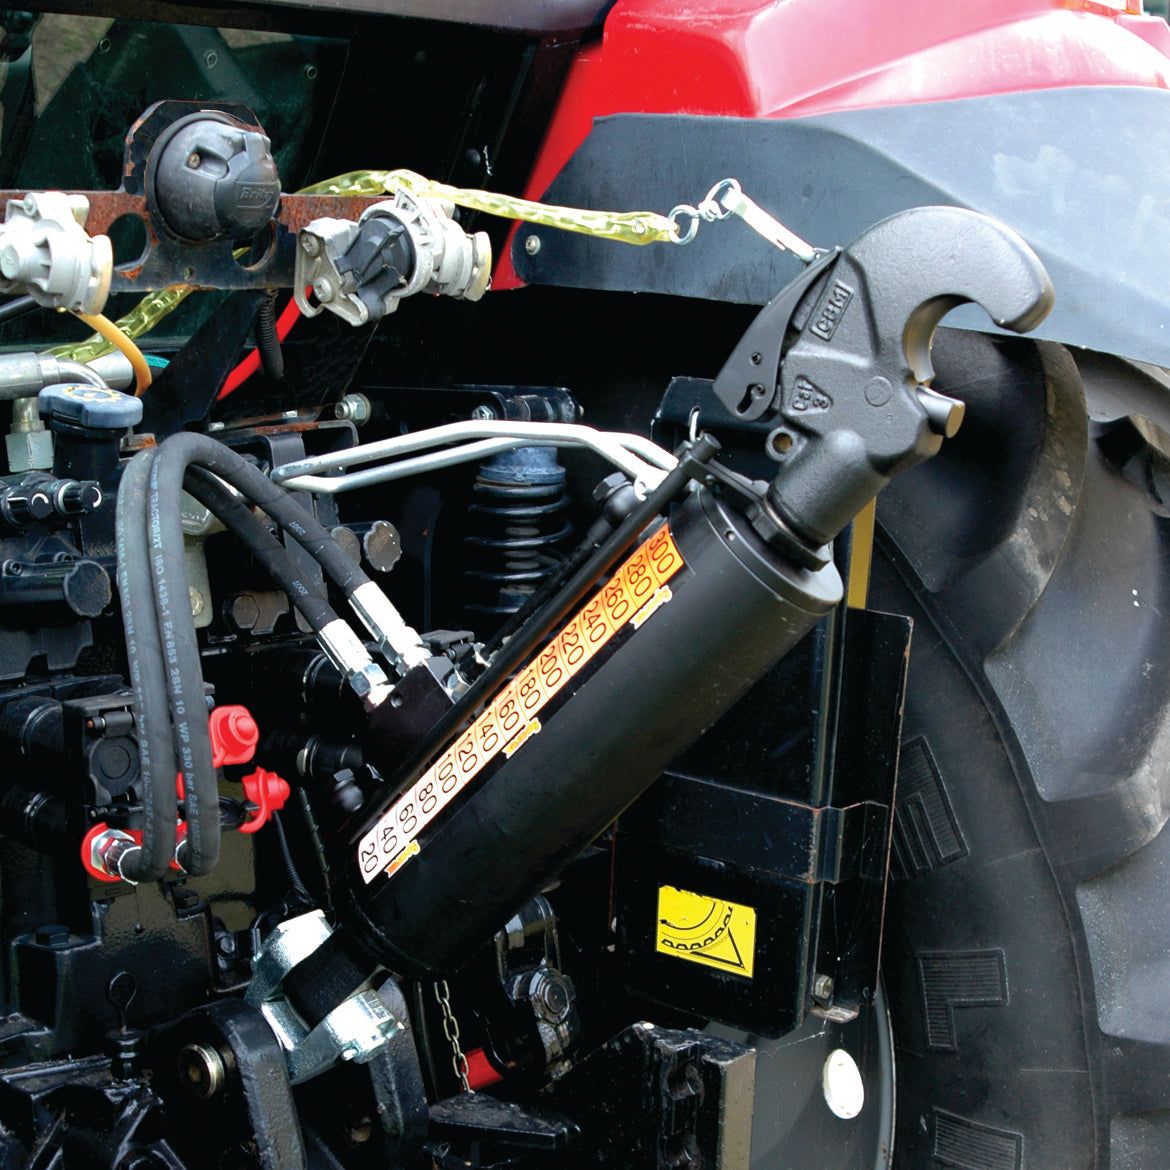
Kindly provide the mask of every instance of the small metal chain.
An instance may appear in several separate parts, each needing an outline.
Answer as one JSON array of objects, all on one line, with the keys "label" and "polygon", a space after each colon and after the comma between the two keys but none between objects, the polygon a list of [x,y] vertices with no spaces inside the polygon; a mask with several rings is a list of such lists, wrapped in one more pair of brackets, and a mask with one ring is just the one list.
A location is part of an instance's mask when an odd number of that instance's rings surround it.
[{"label": "small metal chain", "polygon": [[[674,226],[673,242],[682,245],[690,243],[696,236],[700,221],[710,223],[724,220],[732,213],[719,203],[719,198],[728,191],[740,189],[738,182],[733,179],[723,179],[710,190],[707,195],[697,206],[689,204],[679,204],[672,209],[668,217]],[[688,218],[690,223],[683,224]]]},{"label": "small metal chain", "polygon": [[807,264],[819,254],[819,250],[797,235],[777,220],[743,192],[739,182],[733,178],[724,178],[713,186],[706,196],[698,205],[680,204],[673,208],[668,217],[674,229],[672,242],[684,245],[690,243],[696,236],[700,222],[710,223],[721,221],[734,214],[759,235],[782,251],[790,251]]},{"label": "small metal chain", "polygon": [[452,1050],[452,1067],[464,1091],[471,1091],[469,1080],[469,1065],[460,1043],[460,1031],[458,1023],[451,1006],[449,988],[446,980],[434,983],[434,994],[443,1014],[443,1030]]}]

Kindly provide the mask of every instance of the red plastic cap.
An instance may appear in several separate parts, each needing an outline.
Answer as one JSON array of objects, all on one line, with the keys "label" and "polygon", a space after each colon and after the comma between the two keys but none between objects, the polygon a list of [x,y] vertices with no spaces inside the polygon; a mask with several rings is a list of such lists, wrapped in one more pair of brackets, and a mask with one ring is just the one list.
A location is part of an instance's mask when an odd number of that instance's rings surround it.
[{"label": "red plastic cap", "polygon": [[243,778],[242,782],[245,794],[249,802],[257,806],[257,811],[253,819],[240,826],[239,832],[248,834],[255,833],[267,823],[273,813],[282,809],[290,797],[291,791],[290,785],[277,774],[258,767],[254,772]]},{"label": "red plastic cap", "polygon": [[249,711],[243,705],[225,705],[214,709],[209,716],[209,732],[211,741],[214,767],[242,764],[251,761],[259,741],[259,729]]},{"label": "red plastic cap", "polygon": [[484,1049],[480,1048],[471,1050],[466,1053],[468,1068],[468,1081],[470,1088],[474,1091],[478,1091],[500,1082],[503,1078],[501,1074],[491,1063]]}]

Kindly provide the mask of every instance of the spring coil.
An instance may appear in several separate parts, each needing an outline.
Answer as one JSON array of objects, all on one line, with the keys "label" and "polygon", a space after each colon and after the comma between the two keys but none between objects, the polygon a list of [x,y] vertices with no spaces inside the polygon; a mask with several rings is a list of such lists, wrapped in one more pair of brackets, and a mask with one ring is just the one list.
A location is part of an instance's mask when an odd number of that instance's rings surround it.
[{"label": "spring coil", "polygon": [[574,530],[567,517],[569,502],[565,489],[565,471],[552,448],[523,448],[498,456],[480,466],[468,512],[473,531],[464,537],[466,594],[465,613],[503,618],[515,612],[561,561],[565,544]]}]

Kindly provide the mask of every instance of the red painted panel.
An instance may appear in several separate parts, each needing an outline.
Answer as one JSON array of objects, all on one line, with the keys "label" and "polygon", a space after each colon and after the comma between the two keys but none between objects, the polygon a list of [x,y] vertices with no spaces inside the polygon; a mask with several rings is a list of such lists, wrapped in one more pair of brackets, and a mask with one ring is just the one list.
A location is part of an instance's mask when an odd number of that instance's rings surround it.
[{"label": "red painted panel", "polygon": [[[1140,0],[984,0],[973,3],[933,0],[619,0],[606,19],[602,41],[577,56],[525,193],[538,199],[589,132],[594,117],[629,112],[784,117],[1065,86],[1126,85],[1170,88],[1170,27],[1161,19],[1140,14]],[[495,273],[494,288],[517,286],[506,250]]]}]

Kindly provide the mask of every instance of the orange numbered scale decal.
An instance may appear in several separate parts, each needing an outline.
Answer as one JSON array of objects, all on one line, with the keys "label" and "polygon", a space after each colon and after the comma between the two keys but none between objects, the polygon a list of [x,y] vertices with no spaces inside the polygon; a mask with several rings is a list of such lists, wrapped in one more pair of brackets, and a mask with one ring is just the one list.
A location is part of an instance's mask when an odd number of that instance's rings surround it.
[{"label": "orange numbered scale decal", "polygon": [[544,649],[507,684],[469,728],[404,792],[358,843],[357,863],[366,884],[383,872],[392,874],[420,850],[416,838],[492,761],[513,756],[540,728],[539,713],[625,628],[637,629],[672,596],[668,583],[685,563],[665,522],[626,561]]}]

